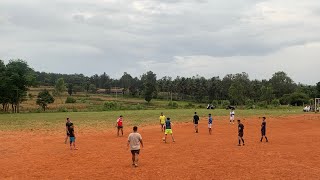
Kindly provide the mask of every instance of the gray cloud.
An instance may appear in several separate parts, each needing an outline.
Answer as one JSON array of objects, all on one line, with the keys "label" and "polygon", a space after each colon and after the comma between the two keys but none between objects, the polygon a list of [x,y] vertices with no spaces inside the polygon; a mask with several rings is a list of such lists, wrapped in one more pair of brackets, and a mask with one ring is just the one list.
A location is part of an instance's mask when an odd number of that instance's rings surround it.
[{"label": "gray cloud", "polygon": [[[56,1],[40,0],[21,1],[15,0],[2,0],[0,4],[0,59],[19,58],[26,59],[35,69],[54,72],[73,73],[75,72],[89,74],[106,72],[117,77],[124,71],[138,75],[150,64],[138,63],[142,62],[153,62],[153,64],[167,64],[176,61],[176,57],[180,57],[184,60],[188,57],[192,57],[193,62],[201,64],[202,60],[194,57],[209,57],[223,61],[230,58],[240,59],[236,62],[244,61],[242,57],[247,57],[253,61],[272,62],[264,57],[276,57],[277,53],[282,52],[287,55],[282,58],[291,58],[290,53],[281,51],[293,47],[301,47],[320,42],[320,27],[319,23],[320,17],[320,4],[315,0],[304,1],[294,0],[231,0],[227,1],[215,0],[135,0],[131,1],[121,0],[60,0]],[[178,68],[172,75],[189,70]],[[250,73],[254,70],[243,67],[239,72],[246,70]],[[228,72],[228,67],[220,67],[222,72]],[[209,71],[204,69],[204,74],[211,75]],[[311,82],[306,79],[298,78],[304,82]],[[154,68],[155,73],[160,70]],[[319,81],[314,78],[312,82]]]}]

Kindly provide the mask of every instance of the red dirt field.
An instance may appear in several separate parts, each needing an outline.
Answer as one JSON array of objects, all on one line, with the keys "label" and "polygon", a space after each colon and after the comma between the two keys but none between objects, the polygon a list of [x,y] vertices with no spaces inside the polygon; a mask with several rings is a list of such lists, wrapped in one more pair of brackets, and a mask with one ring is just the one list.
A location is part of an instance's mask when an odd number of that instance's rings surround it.
[{"label": "red dirt field", "polygon": [[102,131],[94,130],[82,130],[78,134],[76,128],[77,143],[79,150],[71,151],[68,146],[64,144],[64,131],[46,132],[5,131],[0,133],[0,179],[169,179],[282,179],[320,179],[320,116],[313,114],[273,118],[267,118],[267,133],[270,143],[260,142],[260,119],[249,118],[242,121],[245,126],[244,137],[246,146],[237,147],[237,126],[229,124],[227,120],[220,120],[214,121],[213,130],[213,136],[208,134],[206,119],[202,119],[199,134],[195,134],[191,123],[174,124],[173,131],[177,142],[164,144],[161,139],[163,135],[158,126],[146,126],[139,129],[144,141],[145,145],[141,152],[139,167],[135,168],[131,166],[131,154],[126,148],[127,136],[132,127],[125,127],[125,137],[115,137],[115,129]]}]

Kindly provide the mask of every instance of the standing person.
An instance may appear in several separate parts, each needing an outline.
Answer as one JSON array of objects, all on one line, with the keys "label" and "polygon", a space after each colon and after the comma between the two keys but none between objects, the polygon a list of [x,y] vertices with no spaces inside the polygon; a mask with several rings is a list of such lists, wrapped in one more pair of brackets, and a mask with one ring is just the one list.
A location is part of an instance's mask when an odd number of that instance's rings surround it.
[{"label": "standing person", "polygon": [[212,133],[212,127],[213,119],[210,113],[208,119],[208,126],[210,136]]},{"label": "standing person", "polygon": [[266,117],[262,117],[263,121],[262,119],[261,130],[261,138],[260,142],[262,142],[263,138],[264,136],[266,140],[266,142],[268,142],[268,138],[266,136]]},{"label": "standing person", "polygon": [[163,112],[161,112],[160,119],[159,117],[161,128],[161,132],[164,132],[165,130],[165,124],[166,118],[163,114]]},{"label": "standing person", "polygon": [[136,131],[138,131],[138,127],[136,126],[133,127],[133,132],[129,134],[128,139],[127,147],[129,148],[130,145],[130,148],[132,156],[132,165],[136,167],[138,167],[138,159],[140,152],[140,143],[143,148],[143,143],[141,135]]},{"label": "standing person", "polygon": [[235,114],[234,110],[236,109],[232,108],[230,110],[230,123],[231,125],[231,121],[234,125]]},{"label": "standing person", "polygon": [[123,137],[123,117],[121,114],[120,116],[117,120],[116,126],[117,128],[117,136],[119,136],[119,133],[120,129]]},{"label": "standing person", "polygon": [[65,145],[67,142],[67,140],[70,136],[69,130],[72,124],[72,123],[69,118],[67,118],[66,123],[66,132]]},{"label": "standing person", "polygon": [[167,134],[170,134],[172,138],[172,141],[175,142],[173,135],[172,128],[172,124],[169,117],[168,117],[165,123],[165,136],[164,141],[166,144],[167,140],[166,142],[167,136]]},{"label": "standing person", "polygon": [[198,127],[199,115],[198,117],[197,112],[194,113],[193,121],[195,129],[195,132],[198,133]]},{"label": "standing person", "polygon": [[241,146],[241,140],[243,144],[243,145],[244,147],[244,144],[245,146],[243,137],[244,133],[244,126],[240,121],[239,119],[238,121],[238,138],[239,142],[238,146]]},{"label": "standing person", "polygon": [[75,141],[76,137],[75,136],[73,123],[72,122],[69,130],[70,136],[70,150],[72,150],[72,144],[74,148],[74,150],[78,150],[76,147]]}]

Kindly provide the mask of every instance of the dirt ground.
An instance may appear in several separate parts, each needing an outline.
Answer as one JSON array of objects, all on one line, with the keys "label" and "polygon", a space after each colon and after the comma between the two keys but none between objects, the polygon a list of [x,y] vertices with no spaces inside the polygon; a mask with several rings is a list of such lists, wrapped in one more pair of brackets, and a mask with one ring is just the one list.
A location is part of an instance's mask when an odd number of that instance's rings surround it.
[{"label": "dirt ground", "polygon": [[170,141],[166,144],[162,142],[162,134],[159,126],[146,126],[139,129],[146,146],[141,150],[140,163],[138,168],[131,167],[131,153],[126,147],[127,136],[132,127],[125,127],[125,137],[116,137],[115,129],[102,131],[92,130],[83,130],[77,134],[77,144],[80,150],[72,151],[64,143],[64,137],[63,124],[61,131],[51,132],[38,131],[34,132],[0,132],[0,179],[185,179],[312,179],[320,179],[320,115],[307,114],[267,119],[267,133],[270,143],[260,142],[260,126],[261,120],[257,118],[250,118],[242,120],[245,126],[244,137],[246,146],[237,147],[237,125],[229,124],[227,120],[215,120],[213,127],[213,136],[208,134],[206,119],[201,120],[199,134],[194,133],[192,123],[186,123],[174,124],[173,130],[176,140],[175,144]]}]

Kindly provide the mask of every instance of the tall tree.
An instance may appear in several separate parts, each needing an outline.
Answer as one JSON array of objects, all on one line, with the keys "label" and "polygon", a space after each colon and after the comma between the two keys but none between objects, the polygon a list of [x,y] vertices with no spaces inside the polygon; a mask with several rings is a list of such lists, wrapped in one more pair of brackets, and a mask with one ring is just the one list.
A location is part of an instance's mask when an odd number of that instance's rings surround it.
[{"label": "tall tree", "polygon": [[44,112],[45,111],[47,106],[49,105],[47,104],[50,104],[54,102],[54,97],[50,94],[48,90],[45,89],[40,92],[39,93],[37,97],[36,103],[43,108]]},{"label": "tall tree", "polygon": [[73,85],[74,84],[70,83],[68,85],[68,93],[71,97],[73,93]]},{"label": "tall tree", "polygon": [[281,71],[282,72],[276,72],[269,81],[269,82],[272,86],[274,90],[274,95],[275,93],[276,98],[280,98],[285,94],[290,94],[294,92],[296,86],[293,81],[290,77],[288,77],[286,73]]},{"label": "tall tree", "polygon": [[149,103],[156,94],[156,90],[157,90],[156,86],[157,86],[156,74],[155,74],[151,71],[150,71],[145,74],[142,75],[141,79],[143,83],[144,89],[144,96],[145,100]]},{"label": "tall tree", "polygon": [[55,96],[59,97],[62,102],[62,99],[61,98],[63,94],[66,90],[66,86],[63,78],[59,78],[56,83],[55,85],[54,92],[54,96]]}]

